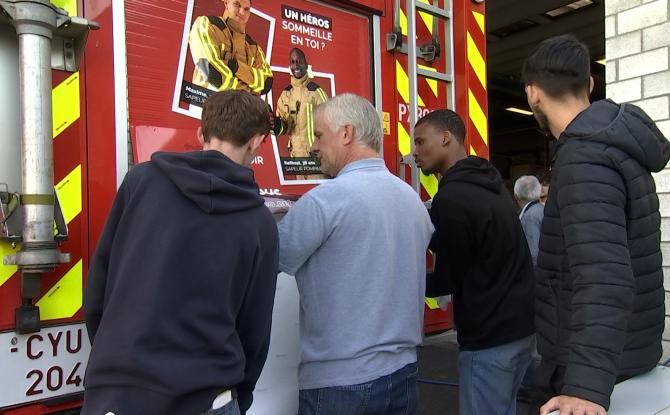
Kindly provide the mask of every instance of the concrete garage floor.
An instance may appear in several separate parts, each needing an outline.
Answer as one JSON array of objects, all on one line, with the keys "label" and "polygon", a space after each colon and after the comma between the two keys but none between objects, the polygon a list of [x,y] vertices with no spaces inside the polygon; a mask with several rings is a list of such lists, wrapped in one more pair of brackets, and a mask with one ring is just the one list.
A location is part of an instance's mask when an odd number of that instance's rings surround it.
[{"label": "concrete garage floor", "polygon": [[[424,342],[424,346],[420,348],[418,353],[419,371],[419,379],[424,380],[448,382],[454,383],[458,382],[457,359],[458,347],[455,332],[451,331],[435,336],[427,337]],[[458,387],[419,383],[419,407],[417,415],[458,415]],[[518,402],[517,409],[517,415],[539,414],[539,408],[532,408],[522,402]]]}]

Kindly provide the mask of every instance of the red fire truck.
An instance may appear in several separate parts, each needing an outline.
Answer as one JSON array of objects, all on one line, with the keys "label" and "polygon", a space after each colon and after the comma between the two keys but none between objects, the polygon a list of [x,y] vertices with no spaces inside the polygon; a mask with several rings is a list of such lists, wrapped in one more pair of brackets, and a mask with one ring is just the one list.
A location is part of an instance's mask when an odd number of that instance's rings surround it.
[{"label": "red fire truck", "polygon": [[[64,413],[81,405],[85,367],[90,347],[82,320],[82,288],[86,281],[86,270],[118,186],[131,165],[148,159],[155,150],[183,151],[198,149],[195,132],[199,122],[200,104],[205,90],[191,82],[194,65],[188,42],[189,31],[197,16],[223,14],[222,0],[141,1],[137,0],[0,0],[0,201],[0,351],[0,413],[21,414]],[[485,10],[484,0],[255,0],[247,32],[263,49],[274,76],[273,88],[265,97],[273,109],[282,90],[291,82],[288,68],[289,50],[300,47],[309,61],[311,78],[329,95],[350,91],[369,98],[380,112],[384,126],[383,156],[389,169],[412,185],[427,200],[437,191],[437,177],[422,175],[412,161],[412,128],[418,116],[438,108],[454,108],[468,123],[467,146],[471,153],[488,158]],[[253,165],[263,195],[300,195],[318,183],[296,173],[295,167],[310,161],[290,159],[286,135],[267,140]],[[448,329],[452,326],[451,312],[440,309],[435,299],[426,299],[426,333]]]}]

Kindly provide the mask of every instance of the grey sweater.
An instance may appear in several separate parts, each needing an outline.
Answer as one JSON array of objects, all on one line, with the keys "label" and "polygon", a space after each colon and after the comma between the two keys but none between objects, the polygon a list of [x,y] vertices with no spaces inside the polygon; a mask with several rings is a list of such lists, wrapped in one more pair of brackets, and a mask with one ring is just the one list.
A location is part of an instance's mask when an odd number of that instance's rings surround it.
[{"label": "grey sweater", "polygon": [[411,187],[390,173],[381,159],[373,158],[350,163],[332,180],[327,181],[303,196],[279,224],[280,242],[280,270],[296,276],[300,297],[300,328],[302,359],[299,375],[300,389],[308,389],[349,385],[367,382],[391,373],[416,360],[416,346],[422,342],[425,283],[425,255],[433,230],[427,210]]}]

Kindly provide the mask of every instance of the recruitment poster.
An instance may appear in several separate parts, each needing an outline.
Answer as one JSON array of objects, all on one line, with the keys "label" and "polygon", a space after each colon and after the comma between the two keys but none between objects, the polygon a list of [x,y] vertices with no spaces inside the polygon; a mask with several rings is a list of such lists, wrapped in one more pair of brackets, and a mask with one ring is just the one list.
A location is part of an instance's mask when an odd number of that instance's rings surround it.
[{"label": "recruitment poster", "polygon": [[368,17],[329,5],[314,2],[290,0],[254,2],[249,19],[243,27],[225,13],[225,2],[218,0],[190,0],[187,4],[171,111],[199,120],[204,99],[215,91],[234,88],[247,90],[263,97],[271,107],[280,131],[263,146],[253,165],[260,187],[268,195],[300,193],[284,186],[316,184],[327,178],[321,173],[319,160],[309,152],[314,139],[313,112],[315,107],[337,93],[350,92],[371,98],[370,47],[359,40],[369,38],[370,24]]}]

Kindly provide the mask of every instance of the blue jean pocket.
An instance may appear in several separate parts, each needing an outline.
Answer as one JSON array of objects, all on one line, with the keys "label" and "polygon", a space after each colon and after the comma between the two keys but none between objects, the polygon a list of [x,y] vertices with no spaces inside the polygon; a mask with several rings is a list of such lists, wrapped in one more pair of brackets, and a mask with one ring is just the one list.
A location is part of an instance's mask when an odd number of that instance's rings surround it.
[{"label": "blue jean pocket", "polygon": [[361,415],[365,413],[371,399],[372,387],[372,383],[364,383],[366,384],[349,385],[345,386],[331,387],[318,390],[317,407],[316,415]]}]

